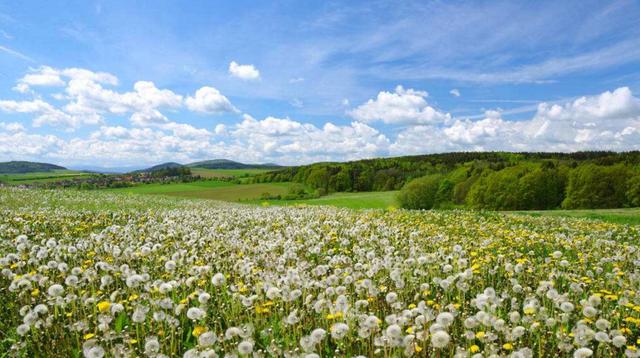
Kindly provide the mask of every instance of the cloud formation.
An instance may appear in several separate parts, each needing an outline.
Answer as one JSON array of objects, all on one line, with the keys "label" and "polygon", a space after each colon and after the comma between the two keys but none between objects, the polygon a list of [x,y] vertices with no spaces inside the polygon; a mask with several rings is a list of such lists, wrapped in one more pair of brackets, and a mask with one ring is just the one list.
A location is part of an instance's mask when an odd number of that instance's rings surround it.
[{"label": "cloud formation", "polygon": [[[26,75],[18,80],[14,89],[23,94],[36,96],[33,100],[18,101],[12,100],[0,100],[0,110],[10,113],[35,113],[32,124],[36,127],[47,125],[58,126],[75,129],[83,125],[95,125],[105,123],[105,115],[128,116],[132,124],[138,126],[151,126],[170,122],[162,111],[167,110],[177,110],[185,107],[191,111],[209,114],[218,114],[238,111],[227,98],[213,87],[205,86],[197,90],[194,96],[184,97],[167,89],[159,89],[152,81],[138,81],[134,83],[132,91],[120,92],[109,87],[117,86],[119,82],[118,78],[111,74],[78,68],[56,69],[46,65],[32,70]],[[44,101],[35,90],[39,88],[63,88],[63,93],[56,93],[52,96],[65,104],[56,106]]]},{"label": "cloud formation", "polygon": [[[534,114],[517,120],[504,119],[508,112],[488,110],[477,119],[453,116],[430,105],[425,91],[397,86],[393,92],[383,91],[349,111],[352,121],[328,120],[319,124],[283,116],[268,115],[259,120],[246,113],[234,121],[229,119],[202,127],[189,123],[181,123],[175,120],[184,111],[207,115],[231,114],[235,118],[241,112],[215,87],[203,86],[190,95],[180,95],[168,89],[158,88],[152,81],[136,81],[130,91],[117,91],[118,78],[110,74],[75,68],[65,69],[42,67],[31,71],[15,83],[24,100],[0,99],[0,111],[20,118],[11,122],[4,119],[0,123],[0,160],[18,159],[48,161],[75,165],[93,163],[99,157],[103,165],[138,165],[169,161],[187,162],[221,157],[251,162],[276,162],[284,164],[298,164],[316,161],[341,161],[382,156],[457,151],[504,150],[509,151],[568,151],[601,149],[610,150],[640,150],[640,101],[627,86],[563,102],[543,102],[534,107]],[[81,133],[42,134],[47,128],[33,130],[24,124],[27,119],[34,128],[55,124],[65,130],[83,128]],[[47,92],[56,100],[45,102]]]},{"label": "cloud formation", "polygon": [[255,66],[250,64],[246,65],[241,65],[233,61],[229,65],[228,72],[233,76],[245,80],[255,80],[260,78],[260,72],[255,67]]},{"label": "cloud formation", "polygon": [[429,105],[426,100],[428,93],[424,91],[419,91],[412,89],[404,89],[402,86],[398,85],[393,92],[382,91],[378,93],[376,98],[372,99],[350,111],[349,114],[355,119],[366,123],[369,122],[381,121],[388,124],[433,124],[447,121],[451,118],[450,114],[441,112]]}]

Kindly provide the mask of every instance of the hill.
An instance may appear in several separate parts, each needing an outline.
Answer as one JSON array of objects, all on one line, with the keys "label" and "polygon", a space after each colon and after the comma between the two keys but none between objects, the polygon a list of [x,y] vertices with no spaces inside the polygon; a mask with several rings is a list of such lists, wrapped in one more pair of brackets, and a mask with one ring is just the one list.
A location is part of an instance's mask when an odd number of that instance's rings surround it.
[{"label": "hill", "polygon": [[196,168],[215,169],[278,169],[283,168],[276,164],[271,163],[267,164],[247,164],[234,161],[226,159],[215,159],[213,160],[201,161],[187,164],[188,167]]},{"label": "hill", "polygon": [[66,170],[66,168],[61,166],[56,165],[47,163],[43,163],[23,161],[10,161],[0,163],[0,173],[5,174],[20,174],[25,173],[44,172],[48,172],[56,170]]},{"label": "hill", "polygon": [[537,210],[562,208],[573,209],[633,207],[640,206],[640,152],[593,152],[560,153],[459,152],[428,155],[369,159],[343,163],[322,163],[284,168],[252,177],[253,182],[297,182],[318,190],[320,195],[336,192],[359,192],[400,190],[399,203],[402,207],[428,209],[433,207],[440,208],[463,207],[496,210]]},{"label": "hill", "polygon": [[160,164],[148,168],[134,171],[131,173],[144,173],[155,172],[167,169],[180,168],[184,167],[184,165],[174,162],[168,162]]}]

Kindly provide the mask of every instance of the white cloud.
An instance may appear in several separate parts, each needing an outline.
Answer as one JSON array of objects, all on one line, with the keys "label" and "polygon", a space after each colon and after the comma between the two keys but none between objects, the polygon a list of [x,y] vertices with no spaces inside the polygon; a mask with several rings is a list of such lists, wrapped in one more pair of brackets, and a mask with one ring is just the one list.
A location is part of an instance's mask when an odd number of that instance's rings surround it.
[{"label": "white cloud", "polygon": [[450,92],[449,92],[452,96],[456,97],[460,97],[461,95],[460,91],[459,90],[454,88],[455,89],[450,90]]},{"label": "white cloud", "polygon": [[476,121],[459,119],[449,126],[417,126],[402,130],[390,148],[391,154],[400,154],[471,150],[540,151],[571,151],[600,149],[605,150],[640,150],[640,99],[634,97],[629,88],[621,87],[612,92],[608,91],[596,96],[587,96],[562,104],[541,103],[533,117],[528,120],[513,121],[503,120],[499,111],[487,111],[484,118]]},{"label": "white cloud", "polygon": [[238,111],[222,93],[215,88],[206,86],[197,90],[194,97],[187,97],[186,102],[187,107],[192,111],[211,114],[219,114],[227,112],[236,112]]},{"label": "white cloud", "polygon": [[233,76],[245,80],[255,80],[260,78],[260,73],[258,69],[254,65],[248,64],[250,65],[241,65],[233,61],[229,65],[228,72]]},{"label": "white cloud", "polygon": [[380,91],[375,99],[371,99],[349,112],[352,117],[363,122],[369,122],[380,121],[390,124],[428,124],[439,123],[447,121],[451,118],[450,114],[441,112],[430,106],[425,99],[428,95],[427,92],[410,89],[405,89],[399,85],[393,93],[385,91]]},{"label": "white cloud", "polygon": [[25,130],[24,126],[20,123],[16,122],[4,123],[6,122],[0,122],[0,130],[4,130],[8,132],[21,132]]},{"label": "white cloud", "polygon": [[50,104],[39,99],[31,101],[0,100],[0,110],[9,113],[32,113],[36,115],[33,120],[33,124],[36,128],[46,124],[57,126],[63,126],[71,128],[76,128],[83,124],[97,124],[102,122],[101,118],[90,116],[81,116],[71,115],[56,108]]},{"label": "white cloud", "polygon": [[[38,115],[33,119],[33,126],[51,125],[64,126],[73,129],[85,124],[92,125],[105,123],[104,117],[109,115],[120,116],[128,115],[132,124],[136,126],[155,126],[170,123],[163,110],[178,110],[186,106],[189,110],[206,113],[238,112],[229,100],[213,87],[201,87],[194,96],[186,99],[170,90],[157,88],[152,81],[139,81],[134,84],[132,91],[121,92],[105,87],[119,85],[118,77],[105,72],[95,72],[80,68],[57,69],[47,66],[43,66],[32,70],[18,81],[14,89],[22,93],[31,93],[38,99],[27,101],[0,101],[0,110],[12,113],[34,113]],[[57,100],[65,103],[58,107],[44,101],[34,91],[34,87],[59,87],[64,85],[64,93],[54,93],[53,97]]]},{"label": "white cloud", "polygon": [[295,77],[290,79],[289,78],[289,83],[293,84],[296,83],[302,82],[306,80],[302,77]]},{"label": "white cloud", "polygon": [[246,115],[245,119],[230,133],[237,142],[243,144],[248,150],[259,157],[277,160],[279,158],[289,163],[339,159],[345,160],[378,156],[386,152],[389,145],[389,141],[384,134],[360,122],[353,122],[348,126],[339,126],[327,122],[321,129],[309,123],[302,123],[286,118],[268,117],[262,120],[258,120]]}]

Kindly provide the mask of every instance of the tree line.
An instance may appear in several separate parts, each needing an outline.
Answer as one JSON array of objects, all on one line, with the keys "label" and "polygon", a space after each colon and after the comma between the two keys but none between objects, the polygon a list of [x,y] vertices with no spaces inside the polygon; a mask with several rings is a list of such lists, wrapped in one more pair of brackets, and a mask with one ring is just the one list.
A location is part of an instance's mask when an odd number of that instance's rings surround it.
[{"label": "tree line", "polygon": [[615,152],[591,151],[571,153],[464,152],[390,158],[381,158],[342,163],[318,163],[310,165],[284,168],[280,170],[259,175],[252,179],[256,182],[298,182],[318,190],[321,195],[336,192],[380,191],[399,190],[398,201],[403,207],[419,209],[464,207],[497,210],[538,210],[560,208],[607,208],[640,206],[640,152]]}]

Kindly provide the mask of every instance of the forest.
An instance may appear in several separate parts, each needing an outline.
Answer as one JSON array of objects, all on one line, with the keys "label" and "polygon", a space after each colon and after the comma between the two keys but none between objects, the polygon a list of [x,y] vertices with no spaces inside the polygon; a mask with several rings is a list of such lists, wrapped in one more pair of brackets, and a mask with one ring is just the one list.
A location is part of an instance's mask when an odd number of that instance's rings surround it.
[{"label": "forest", "polygon": [[592,151],[590,152],[558,153],[464,152],[372,159],[341,163],[323,163],[285,168],[256,176],[253,180],[257,182],[298,182],[316,190],[322,195],[334,192],[354,192],[399,190],[398,201],[402,207],[416,209],[447,208],[467,208],[497,210],[526,210],[635,207],[640,205],[640,152],[618,152]]}]

